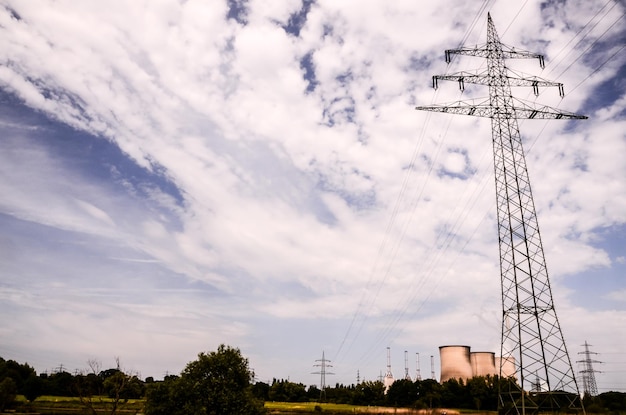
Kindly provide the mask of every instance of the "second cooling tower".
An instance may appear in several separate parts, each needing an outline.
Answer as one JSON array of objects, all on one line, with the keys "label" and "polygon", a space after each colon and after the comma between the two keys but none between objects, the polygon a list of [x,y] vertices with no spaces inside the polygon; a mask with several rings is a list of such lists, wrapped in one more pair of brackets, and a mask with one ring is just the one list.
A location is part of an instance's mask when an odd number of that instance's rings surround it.
[{"label": "second cooling tower", "polygon": [[495,353],[491,352],[470,352],[470,359],[472,370],[473,376],[493,376],[497,374],[495,362]]},{"label": "second cooling tower", "polygon": [[452,378],[461,379],[470,379],[473,375],[472,366],[470,360],[470,347],[461,345],[451,345],[447,346],[439,346],[440,352],[441,373],[440,382],[444,382]]}]

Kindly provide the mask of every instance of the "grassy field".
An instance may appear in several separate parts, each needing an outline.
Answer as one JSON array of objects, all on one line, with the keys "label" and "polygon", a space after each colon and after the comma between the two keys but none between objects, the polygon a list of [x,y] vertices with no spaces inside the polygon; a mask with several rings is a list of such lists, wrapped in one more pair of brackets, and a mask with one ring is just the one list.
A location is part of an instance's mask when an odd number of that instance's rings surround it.
[{"label": "grassy field", "polygon": [[266,402],[265,406],[269,414],[291,414],[310,413],[343,414],[392,414],[421,415],[439,415],[443,414],[452,415],[459,415],[459,411],[435,409],[437,410],[415,410],[404,408],[397,408],[349,405],[344,404],[318,403],[313,402],[307,403]]},{"label": "grassy field", "polygon": [[[265,404],[268,414],[274,414],[293,415],[309,413],[334,414],[381,414],[428,415],[459,415],[459,411],[449,410],[414,410],[402,408],[375,407],[325,403],[298,403],[276,402],[266,402]],[[47,415],[77,415],[87,413],[84,404],[76,397],[41,396],[32,403],[28,403],[23,397],[17,397],[24,412],[34,412]],[[119,406],[118,413],[127,414],[143,414],[144,400],[130,400]],[[111,412],[105,410],[111,406],[112,400],[106,397],[92,397],[94,407],[102,409],[97,412],[104,414]]]},{"label": "grassy field", "polygon": [[[18,396],[19,410],[47,414],[63,415],[87,413],[85,404],[77,397],[41,396],[33,402],[29,404],[23,396]],[[142,413],[144,405],[144,400],[140,399],[136,400],[129,400],[125,403],[118,405],[118,412],[126,414],[138,414]],[[106,409],[111,407],[113,400],[110,398],[102,396],[93,396],[92,401],[94,408],[102,408],[97,412],[107,413]]]}]

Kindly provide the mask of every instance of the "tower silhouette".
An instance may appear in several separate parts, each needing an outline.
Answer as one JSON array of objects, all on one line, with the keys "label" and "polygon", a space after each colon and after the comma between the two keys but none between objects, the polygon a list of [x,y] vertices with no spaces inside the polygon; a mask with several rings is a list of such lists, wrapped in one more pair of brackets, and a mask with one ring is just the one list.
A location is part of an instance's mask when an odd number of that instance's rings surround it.
[{"label": "tower silhouette", "polygon": [[466,82],[489,86],[489,99],[430,106],[421,106],[415,109],[491,118],[499,244],[502,304],[502,327],[500,373],[507,362],[517,362],[517,376],[500,387],[499,410],[503,413],[521,414],[554,411],[564,408],[582,408],[578,387],[554,306],[530,183],[517,119],[583,119],[587,117],[547,107],[538,107],[514,98],[511,92],[511,86],[531,86],[536,96],[540,86],[556,86],[563,97],[563,84],[535,77],[510,75],[504,59],[519,58],[537,58],[543,69],[545,60],[542,55],[510,47],[501,43],[490,15],[488,14],[487,43],[479,46],[446,50],[445,57],[449,64],[452,55],[465,55],[487,58],[487,70],[433,76],[433,87],[437,89],[439,80],[456,80],[463,91]]},{"label": "tower silhouette", "polygon": [[591,396],[596,396],[598,393],[595,375],[598,371],[593,369],[593,363],[602,363],[599,361],[591,359],[591,355],[597,355],[597,353],[589,351],[589,345],[586,340],[584,345],[585,349],[583,352],[579,352],[579,354],[584,354],[585,359],[577,361],[577,363],[582,363],[584,368],[584,369],[579,372],[582,374],[583,388],[585,394]]},{"label": "tower silhouette", "polygon": [[329,364],[331,361],[325,358],[324,350],[321,359],[317,359],[316,362],[320,362],[319,364],[315,364],[314,367],[320,367],[320,370],[316,372],[312,372],[312,374],[320,374],[320,402],[323,402],[325,399],[326,375],[330,375],[335,374],[327,371],[327,367],[328,368],[333,366]]}]

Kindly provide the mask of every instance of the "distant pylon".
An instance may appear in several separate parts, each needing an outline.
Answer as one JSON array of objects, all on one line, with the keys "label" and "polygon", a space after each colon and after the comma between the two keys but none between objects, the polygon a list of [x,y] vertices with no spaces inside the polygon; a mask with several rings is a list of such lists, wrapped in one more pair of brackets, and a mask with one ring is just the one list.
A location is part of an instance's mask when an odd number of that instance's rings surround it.
[{"label": "distant pylon", "polygon": [[326,371],[328,370],[326,369],[333,366],[329,364],[330,360],[326,359],[323,351],[321,359],[315,361],[321,363],[313,365],[316,367],[320,367],[320,371],[312,372],[312,374],[320,374],[321,377],[320,382],[320,401],[323,401],[325,398],[325,389],[326,383],[325,379],[326,375],[333,375],[334,373]]},{"label": "distant pylon", "polygon": [[510,86],[532,86],[536,96],[540,86],[558,86],[560,96],[564,96],[562,84],[531,76],[511,76],[505,64],[505,58],[539,58],[540,67],[544,67],[544,56],[506,46],[501,43],[490,15],[488,13],[487,44],[445,51],[446,62],[450,62],[453,54],[487,58],[487,70],[434,76],[433,87],[437,87],[438,80],[456,80],[463,91],[466,83],[489,85],[489,99],[421,107],[415,109],[491,118],[499,240],[502,305],[503,312],[500,374],[506,362],[515,361],[519,366],[518,378],[500,389],[499,409],[501,413],[533,414],[565,408],[583,408],[571,363],[554,306],[528,173],[517,119],[583,119],[587,117],[547,107],[537,107],[513,98]]},{"label": "distant pylon", "polygon": [[408,358],[408,351],[405,351],[405,380],[409,380],[410,381],[412,380],[410,374],[409,375]]},{"label": "distant pylon", "polygon": [[585,349],[583,352],[579,352],[578,354],[584,354],[585,358],[582,360],[577,361],[577,363],[583,363],[584,369],[579,372],[582,374],[583,388],[585,395],[594,396],[598,394],[597,386],[595,378],[595,373],[600,373],[593,369],[593,363],[602,363],[599,361],[591,359],[591,355],[597,355],[597,353],[589,351],[589,345],[586,340],[584,345]]},{"label": "distant pylon", "polygon": [[416,353],[416,380],[418,381],[422,380],[421,377],[420,368],[420,364],[419,353]]}]

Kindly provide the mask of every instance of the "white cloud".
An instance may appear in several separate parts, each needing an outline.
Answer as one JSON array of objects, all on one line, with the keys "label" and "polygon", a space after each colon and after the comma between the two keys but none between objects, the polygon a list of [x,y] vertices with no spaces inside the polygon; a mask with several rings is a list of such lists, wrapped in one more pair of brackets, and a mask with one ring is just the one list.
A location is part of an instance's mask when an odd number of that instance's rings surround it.
[{"label": "white cloud", "polygon": [[625,302],[626,300],[626,290],[618,290],[620,291],[615,291],[608,294],[606,297],[608,300],[620,302]]}]

